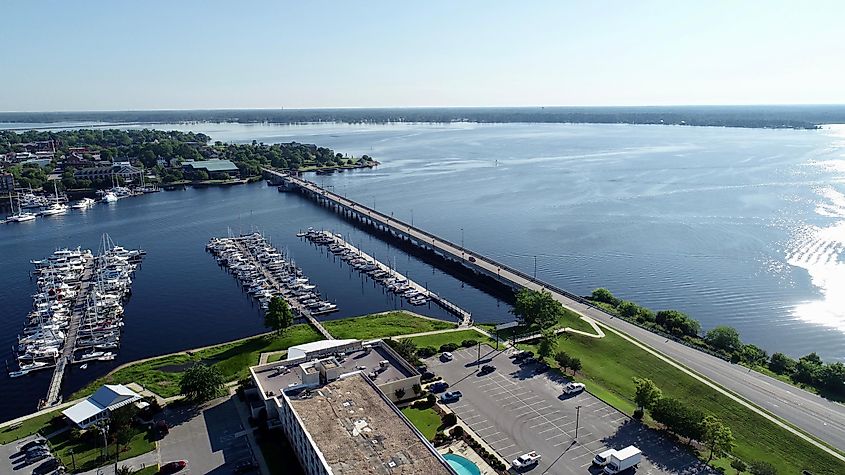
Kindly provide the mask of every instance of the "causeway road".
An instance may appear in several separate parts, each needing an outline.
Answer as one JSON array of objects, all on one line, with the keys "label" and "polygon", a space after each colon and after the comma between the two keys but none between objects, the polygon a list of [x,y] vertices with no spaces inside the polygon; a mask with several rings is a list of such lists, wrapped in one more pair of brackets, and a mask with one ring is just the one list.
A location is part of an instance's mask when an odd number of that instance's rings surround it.
[{"label": "causeway road", "polygon": [[[753,371],[739,365],[734,365],[708,354],[667,339],[606,313],[519,271],[497,262],[356,202],[321,188],[315,184],[297,177],[283,176],[290,182],[354,211],[382,225],[387,226],[458,260],[465,260],[467,265],[477,267],[519,286],[535,290],[546,289],[566,307],[613,329],[639,344],[724,388],[727,392],[738,395],[737,400],[756,410],[755,405],[777,417],[762,413],[769,419],[832,454],[844,462],[845,458],[841,452],[845,452],[845,405],[830,401],[775,379]],[[834,451],[788,426],[776,418],[779,418],[839,450]],[[272,173],[281,176],[278,172],[267,170]]]}]

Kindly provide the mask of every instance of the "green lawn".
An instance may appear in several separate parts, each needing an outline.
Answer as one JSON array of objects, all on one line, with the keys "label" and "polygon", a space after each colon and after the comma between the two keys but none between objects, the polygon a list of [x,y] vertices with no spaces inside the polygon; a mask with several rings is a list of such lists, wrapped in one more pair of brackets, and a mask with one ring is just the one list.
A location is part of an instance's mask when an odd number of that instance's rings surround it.
[{"label": "green lawn", "polygon": [[123,384],[135,382],[163,397],[171,397],[179,394],[179,382],[182,372],[191,365],[201,361],[214,366],[221,371],[226,381],[238,380],[249,375],[248,367],[258,364],[260,353],[286,349],[291,346],[319,340],[323,338],[309,325],[293,325],[282,337],[268,336],[260,336],[233,343],[226,343],[195,352],[188,352],[162,357],[128,366],[102,378],[96,380],[74,394],[71,398],[84,397],[92,393],[103,384]]},{"label": "green lawn", "polygon": [[58,410],[22,421],[18,427],[15,425],[8,426],[0,430],[0,444],[5,444],[39,432],[44,428],[45,430],[43,436],[51,432],[49,424],[52,418],[59,416],[62,412]]},{"label": "green lawn", "polygon": [[[91,434],[91,438],[86,437],[76,440],[72,440],[70,430],[49,439],[53,452],[72,473],[88,471],[106,464],[101,458],[102,450],[102,438],[97,434]],[[126,446],[122,446],[119,456],[119,460],[124,460],[155,450],[155,443],[148,436],[146,431],[138,430]],[[109,459],[113,464],[114,458],[114,445],[109,445]],[[73,472],[74,460],[76,468]],[[73,452],[72,458],[70,452],[71,448]]]},{"label": "green lawn", "polygon": [[[734,454],[745,461],[766,460],[780,468],[784,474],[800,473],[802,469],[817,474],[842,474],[842,466],[840,462],[825,452],[802,440],[731,399],[610,331],[606,331],[607,337],[599,339],[569,334],[559,336],[557,348],[581,359],[583,368],[577,379],[585,383],[589,391],[615,407],[630,415],[635,407],[633,400],[634,391],[633,376],[651,379],[662,389],[664,396],[676,398],[720,418],[732,430],[737,442]],[[529,345],[520,345],[533,350],[537,349]]]},{"label": "green lawn", "polygon": [[[594,334],[596,333],[592,326],[581,318],[578,314],[568,309],[564,309],[564,314],[558,320],[557,324],[553,325],[555,329],[568,327],[572,329]],[[499,330],[499,335],[500,339],[509,339],[515,334],[519,336],[527,335],[540,332],[540,328],[528,328],[523,326]],[[494,335],[496,324],[488,324],[487,323],[477,325]]]},{"label": "green lawn", "polygon": [[159,470],[157,466],[150,466],[143,469],[137,471],[132,474],[134,475],[155,475],[159,472],[157,471]]},{"label": "green lawn", "polygon": [[403,413],[410,421],[428,440],[433,441],[436,433],[441,424],[441,419],[439,415],[435,410],[430,408],[420,409],[409,407],[401,409]]},{"label": "green lawn", "polygon": [[491,342],[495,347],[495,341],[489,339],[482,334],[474,330],[463,330],[410,338],[411,341],[416,344],[418,348],[429,346],[439,349],[442,344],[453,343],[460,345],[463,340],[475,340],[483,342]]},{"label": "green lawn", "polygon": [[277,353],[270,355],[267,359],[267,363],[271,363],[276,362],[284,358],[286,358],[286,353]]},{"label": "green lawn", "polygon": [[453,328],[457,327],[454,323],[418,317],[409,313],[398,311],[323,322],[323,326],[335,337],[341,339],[366,339],[383,338],[406,334],[425,332]]}]

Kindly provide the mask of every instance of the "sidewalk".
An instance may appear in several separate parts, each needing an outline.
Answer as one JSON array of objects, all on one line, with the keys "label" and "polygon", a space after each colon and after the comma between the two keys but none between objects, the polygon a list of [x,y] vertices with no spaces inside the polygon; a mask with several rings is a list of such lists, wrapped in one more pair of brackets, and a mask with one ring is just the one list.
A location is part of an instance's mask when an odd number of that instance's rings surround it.
[{"label": "sidewalk", "polygon": [[[134,470],[138,470],[150,466],[154,466],[158,463],[157,458],[157,449],[129,459],[119,461],[117,465],[119,468],[125,466],[132,468]],[[82,472],[82,475],[115,475],[114,464],[113,461],[111,464],[86,472]]]}]

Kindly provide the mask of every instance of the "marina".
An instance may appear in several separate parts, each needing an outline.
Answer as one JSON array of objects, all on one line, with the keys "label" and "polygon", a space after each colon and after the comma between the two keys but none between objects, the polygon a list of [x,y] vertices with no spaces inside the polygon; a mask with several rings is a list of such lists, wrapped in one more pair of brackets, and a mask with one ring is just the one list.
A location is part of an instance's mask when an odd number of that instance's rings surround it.
[{"label": "marina", "polygon": [[468,326],[472,324],[472,314],[396,271],[395,266],[391,267],[367,254],[343,239],[342,235],[325,231],[318,231],[311,228],[304,232],[297,233],[297,237],[304,238],[315,244],[326,247],[328,251],[337,256],[357,271],[368,276],[383,286],[389,291],[406,299],[411,305],[418,306],[425,305],[432,301],[438,304],[445,310],[458,317],[461,326]]},{"label": "marina", "polygon": [[250,295],[260,302],[262,308],[265,312],[274,296],[283,298],[297,316],[305,318],[327,338],[333,338],[314,317],[331,313],[338,310],[337,304],[322,299],[319,291],[289,257],[283,256],[258,232],[238,237],[213,238],[206,247],[216,258],[219,264],[231,272]]},{"label": "marina", "polygon": [[112,361],[119,347],[124,303],[130,292],[131,277],[145,252],[141,250],[128,250],[115,244],[107,234],[102,236],[102,246],[97,257],[90,250],[74,249],[59,249],[46,259],[30,261],[36,267],[32,274],[36,281],[38,291],[33,297],[33,308],[28,315],[13,351],[18,366],[17,370],[9,371],[9,377],[17,378],[42,369],[54,369],[46,398],[39,405],[46,408],[61,402],[60,391],[66,367],[70,364],[85,364],[90,361]]}]

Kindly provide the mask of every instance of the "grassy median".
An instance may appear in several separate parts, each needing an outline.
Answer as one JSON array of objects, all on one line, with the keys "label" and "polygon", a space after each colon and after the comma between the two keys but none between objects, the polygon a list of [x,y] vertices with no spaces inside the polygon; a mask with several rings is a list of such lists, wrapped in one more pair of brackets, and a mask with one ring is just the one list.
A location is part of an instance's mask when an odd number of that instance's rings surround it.
[{"label": "grassy median", "polygon": [[[806,469],[816,475],[843,474],[842,463],[829,454],[778,426],[767,419],[654,355],[626,340],[612,331],[607,331],[606,337],[599,339],[569,334],[559,336],[557,348],[581,359],[583,367],[576,379],[586,384],[589,391],[609,404],[631,416],[635,407],[633,377],[649,378],[661,388],[664,396],[675,398],[721,419],[732,431],[736,439],[735,455],[746,462],[757,461],[767,461],[778,467],[779,473],[797,474]],[[521,345],[536,352],[536,348],[530,345]],[[547,362],[554,365],[551,358]]]},{"label": "grassy median", "polygon": [[337,339],[364,339],[385,338],[400,335],[456,328],[455,323],[420,317],[407,312],[397,311],[323,322],[323,326]]}]

